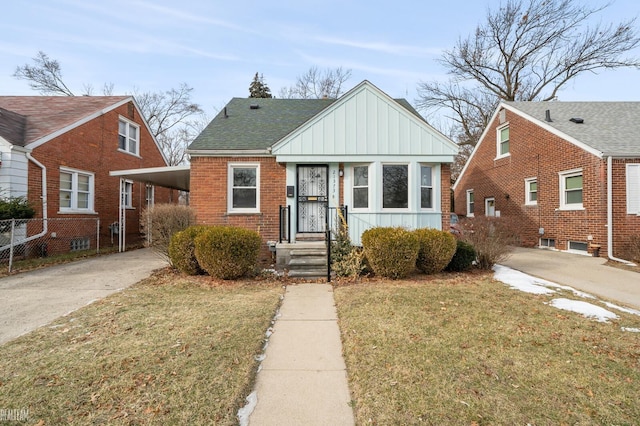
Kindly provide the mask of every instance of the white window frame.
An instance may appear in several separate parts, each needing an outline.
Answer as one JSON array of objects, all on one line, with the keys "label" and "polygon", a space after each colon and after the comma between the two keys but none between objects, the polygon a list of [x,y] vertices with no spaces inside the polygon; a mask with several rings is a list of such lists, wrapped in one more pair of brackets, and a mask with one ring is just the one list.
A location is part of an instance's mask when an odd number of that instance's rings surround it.
[{"label": "white window frame", "polygon": [[626,198],[627,214],[634,214],[640,216],[640,163],[628,163],[626,166]]},{"label": "white window frame", "polygon": [[[435,182],[436,178],[435,173],[435,166],[431,164],[419,164],[419,206],[420,210],[427,211],[434,211],[436,206],[436,187]],[[422,207],[422,188],[431,188],[431,207]],[[429,168],[431,172],[431,185],[422,186],[422,169],[425,167]]]},{"label": "white window frame", "polygon": [[[127,154],[136,156],[140,156],[140,127],[138,124],[131,121],[123,117],[119,117],[118,128],[118,150]],[[131,128],[136,128],[136,133],[135,138],[131,137]],[[121,133],[120,127],[120,123],[124,123],[125,127],[125,132]],[[121,138],[124,138],[124,148],[120,146]],[[135,142],[135,148],[136,149],[132,150],[132,141]]]},{"label": "white window frame", "polygon": [[[470,189],[466,191],[466,207],[467,217],[474,217],[475,213],[475,199],[474,190]],[[473,212],[471,207],[473,204]],[[473,200],[470,199],[473,198]]]},{"label": "white window frame", "polygon": [[[351,209],[359,211],[367,211],[370,209],[372,200],[371,193],[371,187],[370,183],[371,179],[371,173],[370,164],[356,164],[351,167],[352,189],[351,195],[352,199],[352,204]],[[366,187],[362,185],[358,186],[357,187],[356,182],[355,168],[363,167],[367,168],[368,173],[367,178],[367,186],[366,184],[368,198],[367,207],[355,207],[355,189],[359,188],[361,189]]]},{"label": "white window frame", "polygon": [[[510,156],[510,128],[509,123],[507,123],[498,127],[496,131],[496,158],[500,158]],[[509,131],[509,138],[503,141],[501,137],[502,135],[502,131],[506,129]],[[505,154],[501,152],[502,145],[506,142],[508,144],[509,148]]]},{"label": "white window frame", "polygon": [[[95,213],[94,209],[95,183],[95,177],[93,173],[85,171],[63,167],[59,169],[60,173],[71,174],[71,190],[64,190],[65,192],[69,192],[70,196],[70,207],[64,207],[59,204],[59,213],[81,213],[85,214],[89,213],[91,214]],[[79,176],[84,176],[90,178],[88,183],[89,187],[88,192],[88,206],[85,208],[78,208],[78,193],[82,191],[79,190],[79,184],[78,180]],[[59,195],[64,189],[60,188],[59,187]]]},{"label": "white window frame", "polygon": [[155,186],[150,184],[146,184],[145,189],[145,198],[146,206],[148,207],[152,207],[155,203]]},{"label": "white window frame", "polygon": [[[260,213],[260,163],[229,163],[228,166],[227,199],[227,213]],[[256,208],[233,208],[234,170],[237,168],[256,168],[256,184],[255,188],[256,192]],[[249,189],[254,187],[245,187]]]},{"label": "white window frame", "polygon": [[[536,177],[532,178],[525,179],[525,205],[537,205],[538,191],[538,182]],[[536,184],[536,190],[534,191],[531,190],[531,186],[532,182]],[[532,194],[535,193],[536,195],[536,200],[531,200],[531,194]]]},{"label": "white window frame", "polygon": [[123,183],[121,196],[122,198],[122,207],[129,209],[133,209],[133,184],[134,184],[132,180],[124,180]]},{"label": "white window frame", "polygon": [[[411,175],[412,171],[412,167],[410,163],[400,163],[386,162],[380,164],[380,206],[382,211],[392,211],[405,212],[410,210],[412,206],[412,199],[411,195],[412,181]],[[407,207],[384,207],[384,166],[406,166],[407,170]]]},{"label": "white window frame", "polygon": [[[582,169],[575,169],[566,171],[559,172],[559,194],[560,210],[583,210],[584,196],[584,177]],[[566,203],[566,179],[571,177],[575,177],[580,175],[582,178],[582,203]]]}]

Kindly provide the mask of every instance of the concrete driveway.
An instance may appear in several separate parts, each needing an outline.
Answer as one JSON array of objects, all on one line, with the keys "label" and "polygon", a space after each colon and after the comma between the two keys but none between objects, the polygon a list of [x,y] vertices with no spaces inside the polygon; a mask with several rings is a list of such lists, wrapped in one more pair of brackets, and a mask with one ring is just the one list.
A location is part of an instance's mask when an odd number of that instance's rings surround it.
[{"label": "concrete driveway", "polygon": [[606,265],[607,259],[547,250],[516,247],[507,260],[500,262],[500,264],[536,277],[575,288],[607,300],[640,310],[640,273],[625,270]]},{"label": "concrete driveway", "polygon": [[0,279],[0,344],[47,324],[55,319],[90,303],[145,279],[155,270],[169,265],[150,249],[140,249],[121,253],[107,255],[22,273]]}]

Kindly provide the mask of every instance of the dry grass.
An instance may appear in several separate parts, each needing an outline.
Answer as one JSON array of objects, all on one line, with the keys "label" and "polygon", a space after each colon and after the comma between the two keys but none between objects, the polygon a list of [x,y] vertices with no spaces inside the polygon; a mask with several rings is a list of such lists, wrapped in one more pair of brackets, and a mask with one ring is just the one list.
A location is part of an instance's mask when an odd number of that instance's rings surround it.
[{"label": "dry grass", "polygon": [[[636,424],[640,416],[640,339],[638,333],[621,331],[621,327],[640,328],[640,317],[617,312],[621,320],[610,323],[599,323],[570,312],[561,311],[545,304],[551,297],[521,293],[491,279],[491,275],[450,274],[404,282],[368,282],[337,287],[335,291],[345,355],[354,404],[357,424],[508,425],[549,425]],[[561,297],[575,298],[571,293]]]},{"label": "dry grass", "polygon": [[252,387],[257,365],[255,358],[262,350],[264,335],[279,304],[283,288],[278,284],[257,281],[217,285],[208,277],[187,278],[165,271],[133,287],[88,306],[44,327],[0,347],[0,409],[29,409],[29,423],[44,425],[65,424],[74,425],[99,424],[120,425],[143,424],[237,424],[236,414]]}]

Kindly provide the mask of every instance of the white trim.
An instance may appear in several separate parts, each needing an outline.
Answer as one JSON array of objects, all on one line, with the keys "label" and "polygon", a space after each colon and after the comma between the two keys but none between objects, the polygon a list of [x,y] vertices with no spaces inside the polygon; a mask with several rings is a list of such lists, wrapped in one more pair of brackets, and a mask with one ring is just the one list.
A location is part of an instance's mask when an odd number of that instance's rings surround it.
[{"label": "white trim", "polygon": [[497,107],[480,137],[477,143],[452,188],[455,191],[459,182],[461,181],[467,169],[471,163],[482,142],[486,139],[486,136],[501,110],[506,109],[535,124],[545,130],[567,141],[593,155],[599,158],[604,158],[604,153],[560,131],[541,120],[535,118],[514,107],[502,102]]},{"label": "white trim", "polygon": [[[558,172],[559,178],[559,210],[584,210],[584,177],[583,173],[582,168],[577,168],[579,169],[574,169]],[[566,178],[573,177],[582,176],[582,203],[566,203]]]},{"label": "white trim", "polygon": [[[435,178],[436,168],[437,168],[435,164],[427,163],[418,163],[418,205],[418,210],[428,212],[436,211],[436,196],[441,192],[436,190],[437,188],[436,184],[439,180]],[[422,167],[427,167],[431,169],[431,186],[430,184],[431,192],[431,207],[425,208],[422,207]],[[425,186],[425,188],[429,188],[429,186]]]},{"label": "white trim", "polygon": [[[71,174],[72,178],[72,187],[70,191],[71,196],[70,201],[71,207],[63,207],[59,204],[59,213],[95,214],[94,206],[95,192],[95,174],[92,172],[60,166],[59,173]],[[78,192],[78,176],[81,175],[89,177],[88,202],[88,208],[77,208],[78,202],[77,198]],[[59,186],[58,191],[58,197],[62,190]]]},{"label": "white trim", "polygon": [[[496,202],[495,197],[486,197],[484,201],[485,212],[485,216],[490,217],[495,217],[497,216],[496,209]],[[493,204],[493,210],[492,214],[489,214],[489,203],[492,202]],[[475,204],[475,199],[474,202]]]},{"label": "white trim", "polygon": [[[227,195],[227,214],[260,213],[260,163],[241,163],[228,163]],[[256,168],[256,208],[233,208],[233,170],[236,168]]]},{"label": "white trim", "polygon": [[[350,175],[350,184],[348,187],[350,188],[351,204],[350,208],[354,211],[359,212],[367,212],[372,210],[371,206],[373,198],[372,199],[371,192],[372,188],[371,183],[372,174],[371,173],[371,163],[364,163],[360,164],[353,164],[349,167]],[[355,204],[354,190],[357,188],[364,188],[364,186],[360,186],[356,187],[355,182],[355,168],[360,167],[367,167],[367,207],[356,207]]]},{"label": "white trim", "polygon": [[640,216],[640,163],[626,163],[626,170],[625,178],[626,182],[626,213],[630,215],[634,214]]},{"label": "white trim", "polygon": [[[118,151],[121,152],[138,157],[141,157],[140,152],[140,140],[141,138],[140,125],[120,115],[119,114],[118,125]],[[120,132],[120,122],[125,123],[126,127],[126,134],[122,135]],[[134,139],[130,137],[130,129],[135,127],[136,131],[136,138]],[[130,141],[133,139],[135,141],[136,147],[135,152],[131,151]],[[125,147],[123,148],[120,147],[120,139],[121,135],[125,137]]]},{"label": "white trim", "polygon": [[[403,163],[393,162],[381,162],[379,168],[380,172],[379,185],[380,190],[379,205],[380,212],[412,212],[413,202],[411,195],[412,191],[411,190],[413,184],[411,163],[407,162]],[[384,207],[384,166],[407,166],[407,207]]]},{"label": "white trim", "polygon": [[604,153],[584,143],[548,124],[542,120],[535,118],[512,106],[502,102],[500,105],[512,112],[513,112],[530,121],[542,128],[559,137],[592,154],[600,158],[604,158]]},{"label": "white trim", "polygon": [[505,154],[501,153],[501,146],[504,141],[502,141],[501,136],[502,131],[505,129],[509,130],[510,134],[510,126],[508,121],[496,128],[496,159],[504,158],[510,156],[510,142],[511,138],[509,133],[509,138],[505,141],[509,144],[509,149]]},{"label": "white trim", "polygon": [[[538,195],[538,182],[537,177],[533,177],[531,178],[527,178],[524,180],[525,184],[525,202],[524,204],[528,206],[534,206],[538,204],[537,201]],[[530,184],[535,182],[536,184],[536,200],[532,201],[530,196],[532,192],[530,188]]]},{"label": "white trim", "polygon": [[[474,190],[472,189],[467,189],[466,192],[466,217],[474,217],[475,215],[475,203],[476,205]],[[470,213],[470,195],[474,197],[473,201],[474,211]]]}]

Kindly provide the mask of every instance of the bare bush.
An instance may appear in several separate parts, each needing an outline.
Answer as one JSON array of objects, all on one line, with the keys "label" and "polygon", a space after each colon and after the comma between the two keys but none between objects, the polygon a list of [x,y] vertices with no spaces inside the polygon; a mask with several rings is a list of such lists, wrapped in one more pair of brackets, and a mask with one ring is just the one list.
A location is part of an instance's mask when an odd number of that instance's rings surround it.
[{"label": "bare bush", "polygon": [[635,262],[640,263],[640,235],[631,235],[627,247],[625,255],[626,255],[626,258]]},{"label": "bare bush", "polygon": [[170,240],[173,234],[195,224],[195,215],[192,209],[188,206],[173,204],[157,204],[142,211],[140,223],[141,231],[145,236],[148,246],[161,255],[168,259],[168,248]]},{"label": "bare bush", "polygon": [[513,222],[505,218],[480,216],[473,218],[468,218],[462,224],[462,240],[472,245],[476,252],[476,266],[481,269],[490,270],[497,263],[507,258],[510,251],[510,246],[517,242],[517,237]]}]

